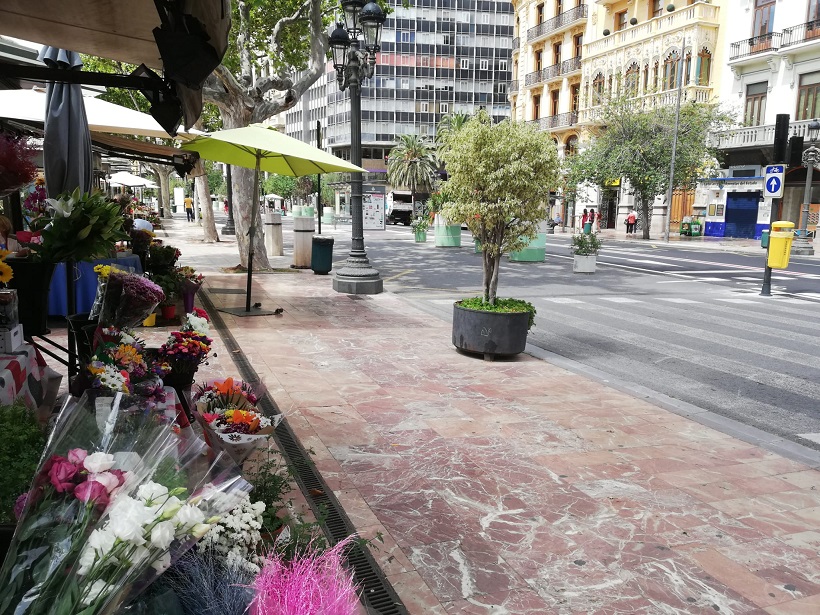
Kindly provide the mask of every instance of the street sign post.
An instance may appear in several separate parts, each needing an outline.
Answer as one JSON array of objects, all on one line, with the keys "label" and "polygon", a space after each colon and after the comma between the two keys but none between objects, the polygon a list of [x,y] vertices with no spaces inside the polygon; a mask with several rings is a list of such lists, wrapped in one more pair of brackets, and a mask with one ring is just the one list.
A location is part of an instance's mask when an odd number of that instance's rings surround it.
[{"label": "street sign post", "polygon": [[771,165],[766,167],[764,183],[764,197],[771,198],[781,198],[783,194],[785,167],[784,169],[784,165]]}]

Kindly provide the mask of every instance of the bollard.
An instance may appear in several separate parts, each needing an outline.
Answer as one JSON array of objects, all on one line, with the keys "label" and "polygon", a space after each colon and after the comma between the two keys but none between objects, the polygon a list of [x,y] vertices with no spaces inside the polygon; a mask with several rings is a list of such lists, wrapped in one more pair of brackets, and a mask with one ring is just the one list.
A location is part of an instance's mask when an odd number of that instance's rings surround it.
[{"label": "bollard", "polygon": [[293,220],[294,232],[293,267],[299,269],[306,269],[311,267],[312,245],[312,239],[315,228],[313,216],[294,216]]},{"label": "bollard", "polygon": [[281,256],[284,254],[283,249],[283,240],[281,214],[269,210],[266,212],[265,227],[264,232],[266,249],[269,255],[274,256]]}]

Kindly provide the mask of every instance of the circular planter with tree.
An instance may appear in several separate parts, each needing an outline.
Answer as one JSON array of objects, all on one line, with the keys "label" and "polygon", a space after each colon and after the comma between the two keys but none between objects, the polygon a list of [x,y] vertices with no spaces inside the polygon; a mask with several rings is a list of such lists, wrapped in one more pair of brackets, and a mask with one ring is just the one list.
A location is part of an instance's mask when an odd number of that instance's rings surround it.
[{"label": "circular planter with tree", "polygon": [[507,121],[494,124],[488,114],[482,110],[448,138],[443,157],[450,179],[444,185],[444,203],[441,214],[449,220],[463,220],[481,246],[483,266],[483,297],[455,302],[452,343],[459,349],[483,354],[486,359],[517,354],[524,351],[528,330],[534,323],[535,308],[525,301],[496,297],[502,254],[524,249],[537,236],[539,223],[545,221],[550,189],[556,182],[559,164],[555,146],[548,134],[538,131],[526,124]]}]

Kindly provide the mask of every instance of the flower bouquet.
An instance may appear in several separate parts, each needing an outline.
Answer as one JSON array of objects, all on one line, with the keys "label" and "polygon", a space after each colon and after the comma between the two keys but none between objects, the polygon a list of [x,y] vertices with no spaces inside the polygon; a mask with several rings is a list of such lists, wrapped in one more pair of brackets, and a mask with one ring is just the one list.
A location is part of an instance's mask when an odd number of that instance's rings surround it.
[{"label": "flower bouquet", "polygon": [[148,270],[153,273],[166,273],[174,269],[177,261],[181,255],[180,250],[172,246],[154,245],[150,245],[148,252]]},{"label": "flower bouquet", "polygon": [[89,391],[76,402],[68,402],[61,412],[30,490],[18,501],[19,524],[0,575],[0,612],[33,615],[92,615],[115,612],[119,604],[139,593],[176,559],[210,530],[220,517],[237,507],[251,487],[239,476],[239,469],[223,454],[209,460],[203,459],[204,445],[200,439],[181,439],[165,415],[154,411],[139,398]]},{"label": "flower bouquet", "polygon": [[145,277],[137,274],[121,272],[117,270],[109,273],[99,321],[101,325],[114,327],[121,329],[132,327],[143,321],[166,298],[160,287]]},{"label": "flower bouquet", "polygon": [[211,445],[228,452],[236,463],[242,463],[256,448],[265,443],[283,417],[279,414],[272,420],[255,407],[257,398],[252,389],[246,384],[229,378],[224,381],[216,381],[199,389],[195,397],[197,411],[196,418],[205,431],[206,439]]},{"label": "flower bouquet", "polygon": [[100,264],[95,266],[93,270],[98,275],[98,283],[95,298],[89,313],[89,320],[96,320],[99,316],[102,309],[103,300],[109,277],[112,272],[124,272],[116,266],[110,265],[104,265]]},{"label": "flower bouquet", "polygon": [[204,279],[203,275],[197,273],[193,267],[187,266],[177,267],[176,271],[179,278],[180,289],[183,299],[184,308],[186,313],[192,312],[194,308],[194,297],[199,290]]}]

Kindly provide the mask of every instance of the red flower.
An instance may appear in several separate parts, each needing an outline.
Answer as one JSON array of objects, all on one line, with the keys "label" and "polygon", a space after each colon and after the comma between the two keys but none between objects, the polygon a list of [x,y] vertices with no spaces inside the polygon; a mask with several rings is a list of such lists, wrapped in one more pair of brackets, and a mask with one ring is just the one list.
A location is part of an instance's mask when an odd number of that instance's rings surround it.
[{"label": "red flower", "polygon": [[77,474],[77,467],[72,463],[65,461],[58,461],[53,464],[49,471],[49,478],[52,485],[58,493],[71,493],[75,488],[74,480]]},{"label": "red flower", "polygon": [[109,502],[108,492],[105,485],[95,480],[89,480],[77,486],[74,492],[75,497],[82,502],[87,503],[94,503],[101,508],[105,508]]}]

